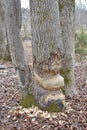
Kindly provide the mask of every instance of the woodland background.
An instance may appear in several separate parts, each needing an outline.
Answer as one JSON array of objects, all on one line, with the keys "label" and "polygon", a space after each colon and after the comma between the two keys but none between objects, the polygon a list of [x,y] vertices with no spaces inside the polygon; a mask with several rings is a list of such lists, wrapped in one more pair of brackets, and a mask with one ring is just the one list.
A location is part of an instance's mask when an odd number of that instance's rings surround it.
[{"label": "woodland background", "polygon": [[[8,50],[6,54],[1,51],[0,52],[0,80],[0,126],[0,130],[87,130],[87,10],[86,3],[83,5],[80,0],[79,2],[79,6],[77,3],[75,6],[76,11],[75,12],[75,80],[78,91],[78,94],[72,97],[66,95],[67,109],[65,112],[54,113],[50,113],[46,111],[43,111],[34,106],[30,108],[22,108],[21,103],[21,98],[20,87],[18,79],[17,71],[14,68]],[[31,46],[32,38],[31,32],[30,15],[30,9],[28,8],[22,8],[22,24],[21,33],[25,56],[26,61],[31,67],[32,69],[32,44]],[[0,44],[0,49],[1,49],[5,50],[5,46],[4,46]],[[6,48],[9,50],[9,47]]]}]

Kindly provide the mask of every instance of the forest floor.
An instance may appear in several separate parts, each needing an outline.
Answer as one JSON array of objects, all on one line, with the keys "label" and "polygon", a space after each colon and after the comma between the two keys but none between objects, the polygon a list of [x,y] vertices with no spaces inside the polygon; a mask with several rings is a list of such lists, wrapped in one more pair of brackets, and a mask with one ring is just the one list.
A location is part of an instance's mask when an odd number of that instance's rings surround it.
[{"label": "forest floor", "polygon": [[22,109],[20,102],[21,95],[20,94],[19,86],[17,74],[13,67],[12,63],[8,62],[4,63],[4,64],[6,68],[4,69],[0,69],[0,130],[87,130],[87,81],[86,81],[87,79],[84,78],[85,71],[84,70],[84,65],[79,63],[79,64],[76,65],[76,71],[75,71],[77,90],[78,88],[78,95],[71,97],[73,98],[67,97],[66,98],[66,102],[68,103],[69,107],[70,108],[63,113],[52,113],[44,112],[40,110],[36,107],[34,107],[27,109]]}]

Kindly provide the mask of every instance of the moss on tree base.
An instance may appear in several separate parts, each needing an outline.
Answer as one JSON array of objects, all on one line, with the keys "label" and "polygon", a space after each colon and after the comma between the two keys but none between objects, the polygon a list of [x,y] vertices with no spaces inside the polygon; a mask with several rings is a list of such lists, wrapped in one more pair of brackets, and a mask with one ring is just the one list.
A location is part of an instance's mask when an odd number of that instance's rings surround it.
[{"label": "moss on tree base", "polygon": [[44,111],[47,111],[52,113],[53,112],[62,112],[63,110],[55,103],[51,103],[48,107],[46,106],[45,108],[41,108],[40,105],[37,104],[33,95],[34,94],[30,94],[30,95],[25,96],[27,97],[22,97],[21,102],[22,108],[29,108],[33,106],[36,106],[40,109]]},{"label": "moss on tree base", "polygon": [[53,103],[49,105],[50,106],[46,108],[45,111],[47,111],[51,113],[54,112],[62,112],[63,111],[59,106],[54,103]]},{"label": "moss on tree base", "polygon": [[70,68],[65,68],[67,69],[61,69],[61,72],[60,72],[63,77],[64,77],[64,81],[65,85],[69,85],[71,83],[70,74],[70,70],[71,72]]},{"label": "moss on tree base", "polygon": [[28,108],[33,106],[37,106],[36,102],[34,98],[33,94],[29,94],[31,95],[27,95],[26,97],[22,97],[21,102],[22,107],[24,108]]}]

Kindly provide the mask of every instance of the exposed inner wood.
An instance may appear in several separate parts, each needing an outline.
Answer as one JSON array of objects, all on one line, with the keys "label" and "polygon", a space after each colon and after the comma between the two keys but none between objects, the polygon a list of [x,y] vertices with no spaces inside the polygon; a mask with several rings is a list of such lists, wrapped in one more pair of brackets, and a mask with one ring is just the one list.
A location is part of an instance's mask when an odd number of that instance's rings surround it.
[{"label": "exposed inner wood", "polygon": [[63,101],[64,105],[65,103],[65,97],[61,91],[60,89],[60,92],[57,94],[55,94],[51,95],[53,94],[48,94],[46,98],[45,97],[45,102],[52,101],[50,100],[55,100],[59,99]]},{"label": "exposed inner wood", "polygon": [[62,87],[64,86],[64,78],[60,75],[60,71],[62,67],[62,57],[61,59],[60,55],[56,54],[50,54],[50,56],[47,61],[45,61],[41,63],[34,63],[35,70],[34,73],[34,79],[38,84],[39,82],[39,85],[48,90],[54,91],[58,90]]}]

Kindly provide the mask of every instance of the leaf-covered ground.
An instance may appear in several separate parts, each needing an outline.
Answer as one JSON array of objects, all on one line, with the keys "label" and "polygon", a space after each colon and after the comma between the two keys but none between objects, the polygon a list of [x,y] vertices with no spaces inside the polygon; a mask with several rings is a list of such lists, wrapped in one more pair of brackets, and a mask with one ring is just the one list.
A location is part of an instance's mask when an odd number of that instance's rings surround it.
[{"label": "leaf-covered ground", "polygon": [[76,74],[76,79],[78,87],[78,95],[73,97],[72,100],[70,97],[66,97],[66,102],[68,102],[69,106],[69,108],[66,112],[62,113],[53,113],[51,114],[47,112],[44,112],[40,110],[37,108],[33,107],[29,109],[22,109],[20,105],[20,92],[18,86],[19,86],[18,81],[17,75],[13,67],[10,63],[6,63],[4,64],[8,67],[5,69],[0,69],[0,130],[87,130],[87,85],[85,81],[82,79],[84,76],[84,74],[83,67],[82,67],[78,65],[76,67],[75,76]]},{"label": "leaf-covered ground", "polygon": [[35,107],[34,107],[27,109],[22,109],[22,107],[20,105],[20,97],[21,99],[20,93],[17,75],[16,71],[13,68],[12,64],[8,62],[8,63],[3,64],[8,68],[4,69],[0,69],[0,130],[87,130],[87,88],[86,79],[84,80],[85,77],[84,76],[85,73],[83,65],[78,64],[77,66],[76,64],[76,69],[75,73],[76,77],[76,81],[78,88],[78,95],[75,96],[71,98],[70,97],[66,97],[66,101],[68,104],[68,109],[63,113],[52,113],[44,112]]}]

